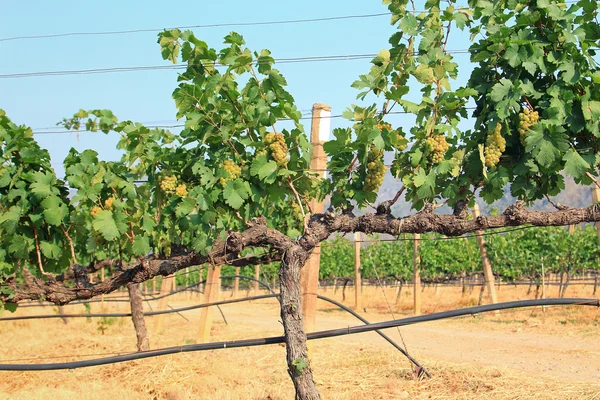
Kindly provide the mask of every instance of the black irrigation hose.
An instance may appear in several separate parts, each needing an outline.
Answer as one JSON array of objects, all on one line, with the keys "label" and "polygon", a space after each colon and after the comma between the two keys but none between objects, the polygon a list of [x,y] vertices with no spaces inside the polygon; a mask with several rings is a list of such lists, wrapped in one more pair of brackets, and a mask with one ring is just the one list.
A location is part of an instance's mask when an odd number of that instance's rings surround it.
[{"label": "black irrigation hose", "polygon": [[[145,294],[144,297],[152,297],[149,299],[143,299],[143,301],[153,301],[162,299],[162,298],[171,296],[181,292],[187,291],[206,282],[206,279],[183,288],[167,293],[163,295],[156,296]],[[102,300],[96,299],[83,301],[73,302],[64,305],[76,305],[93,303],[102,302]],[[27,304],[18,306],[22,308],[29,307],[48,307],[57,306],[51,303],[49,304]],[[129,299],[122,299],[115,297],[113,297],[108,299],[104,299],[104,302],[123,302],[129,303]]]},{"label": "black irrigation hose", "polygon": [[[572,298],[568,299],[555,298],[551,299],[523,300],[466,308],[395,320],[387,321],[365,325],[307,333],[307,339],[311,340],[334,337],[402,326],[424,322],[475,314],[492,311],[517,308],[537,306],[568,305],[576,305],[600,307],[599,299]],[[276,336],[253,339],[226,341],[178,346],[160,349],[89,360],[70,362],[39,364],[0,364],[0,371],[33,371],[71,369],[103,365],[178,353],[232,348],[249,347],[282,343],[286,342],[284,336]]]},{"label": "black irrigation hose", "polygon": [[[394,341],[388,336],[380,330],[374,330],[378,334],[389,343],[399,351],[413,364],[417,367],[417,371],[424,374],[431,379],[431,375],[427,369],[421,365],[418,361],[408,354],[408,352]],[[370,325],[369,321],[368,321],[352,310],[344,305],[332,299],[319,295],[317,295],[317,298],[331,303],[346,311],[367,325]]]},{"label": "black irrigation hose", "polygon": [[[143,314],[149,316],[172,313],[190,310],[212,306],[218,306],[224,304],[263,299],[275,297],[279,297],[268,284],[252,277],[248,276],[221,276],[220,279],[226,279],[239,278],[254,281],[265,287],[272,295],[257,296],[241,299],[237,299],[220,301],[181,308],[162,311],[153,311]],[[115,313],[109,314],[106,313],[102,314],[68,314],[40,316],[27,316],[0,318],[0,322],[2,321],[32,319],[67,318],[96,317],[129,317],[132,313]],[[398,350],[423,373],[431,378],[431,374],[426,369],[405,350],[385,334],[377,329],[376,332]],[[362,322],[368,325],[368,321],[352,310],[344,305],[332,299],[318,295],[316,297],[335,305],[354,316]],[[220,308],[219,309],[226,323],[227,322]]]},{"label": "black irrigation hose", "polygon": [[[0,322],[20,320],[44,319],[67,318],[109,318],[113,317],[117,318],[122,317],[131,317],[132,313],[96,313],[92,314],[80,313],[78,314],[60,314],[40,315],[20,316],[0,318]],[[263,295],[245,298],[224,300],[174,309],[169,310],[145,312],[143,316],[153,316],[165,314],[175,313],[213,306],[217,306],[221,305],[247,301],[264,299],[279,296],[276,294],[271,294],[267,295]]]}]

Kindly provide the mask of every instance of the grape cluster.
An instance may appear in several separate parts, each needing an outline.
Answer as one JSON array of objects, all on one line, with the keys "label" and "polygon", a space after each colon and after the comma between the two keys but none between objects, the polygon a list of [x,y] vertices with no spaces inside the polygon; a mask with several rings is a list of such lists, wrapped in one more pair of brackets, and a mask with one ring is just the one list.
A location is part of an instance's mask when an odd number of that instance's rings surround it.
[{"label": "grape cluster", "polygon": [[255,157],[257,158],[263,156],[267,156],[267,150],[263,148],[264,149],[257,149],[255,153]]},{"label": "grape cluster", "polygon": [[167,194],[171,194],[175,193],[177,185],[177,177],[173,175],[174,176],[164,176],[161,181],[160,184],[160,188]]},{"label": "grape cluster", "polygon": [[178,185],[175,190],[175,194],[179,197],[184,198],[188,193],[186,184],[182,183],[183,184]]},{"label": "grape cluster", "polygon": [[537,111],[533,111],[528,108],[525,108],[522,113],[519,113],[519,132],[522,144],[524,144],[528,132],[534,124],[535,125],[539,120],[539,115]]},{"label": "grape cluster", "polygon": [[506,146],[506,141],[503,137],[501,133],[501,125],[499,122],[492,133],[488,133],[484,152],[485,158],[485,165],[488,167],[493,167],[497,165],[500,161],[500,157],[505,150]]},{"label": "grape cluster", "polygon": [[294,216],[298,221],[302,222],[303,220],[302,212],[301,208],[299,204],[295,202],[293,202],[292,205],[292,211]]},{"label": "grape cluster", "polygon": [[363,188],[364,191],[376,191],[380,187],[383,182],[385,173],[387,169],[383,161],[383,151],[377,150],[376,148],[372,147],[369,152],[367,158],[367,168],[366,172],[367,174]]},{"label": "grape cluster", "polygon": [[238,178],[240,176],[241,172],[241,167],[235,164],[235,162],[231,160],[225,160],[222,165],[222,167],[229,175],[229,177],[225,178],[226,177],[220,178],[220,182],[222,186],[226,186],[225,185],[228,180],[234,180]]},{"label": "grape cluster", "polygon": [[435,164],[437,164],[444,160],[445,154],[449,148],[449,144],[447,141],[445,136],[441,135],[432,135],[426,139],[425,145],[431,153],[431,161]]},{"label": "grape cluster", "polygon": [[90,215],[92,218],[96,216],[96,215],[102,211],[102,209],[98,206],[94,206],[90,211]]},{"label": "grape cluster", "polygon": [[113,205],[114,200],[115,202],[115,198],[113,197],[111,197],[107,199],[104,204],[104,208],[108,210],[113,210],[114,206]]},{"label": "grape cluster", "polygon": [[269,148],[271,157],[279,164],[287,164],[287,157],[288,149],[284,139],[283,135],[278,133],[267,133],[265,140]]}]

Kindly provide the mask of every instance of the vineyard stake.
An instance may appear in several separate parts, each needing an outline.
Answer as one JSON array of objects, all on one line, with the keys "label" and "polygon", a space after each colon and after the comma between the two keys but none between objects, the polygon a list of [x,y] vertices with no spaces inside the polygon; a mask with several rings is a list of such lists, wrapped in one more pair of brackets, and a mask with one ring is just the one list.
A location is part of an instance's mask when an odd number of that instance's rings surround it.
[{"label": "vineyard stake", "polygon": [[[494,304],[498,303],[496,288],[494,284],[494,277],[489,259],[485,247],[485,241],[482,235],[482,231],[478,230],[476,233],[477,241],[479,246],[485,279],[491,302]],[[478,204],[475,204],[472,211],[474,219],[477,219],[480,215],[480,210]],[[495,313],[499,313],[498,311]]]},{"label": "vineyard stake", "polygon": [[[301,296],[302,312],[306,334],[315,330],[315,326],[317,295],[317,287],[320,265],[320,245],[317,245],[313,250],[306,263],[301,271]],[[328,105],[320,103],[314,103],[312,110],[311,137],[311,143],[313,150],[312,159],[310,164],[310,168],[321,177],[325,177],[325,171],[327,163],[327,157],[322,146],[329,138],[331,107]],[[313,214],[321,213],[325,210],[323,202],[312,200],[309,205],[310,211]],[[311,343],[307,343],[310,359],[312,347]]]},{"label": "vineyard stake", "polygon": [[362,293],[361,270],[360,250],[361,244],[361,236],[360,232],[355,232],[354,255],[354,267],[355,277],[354,281],[355,295],[355,309],[358,313],[362,306]]},{"label": "vineyard stake", "polygon": [[[221,266],[211,266],[208,267],[208,272],[204,295],[203,302],[208,303],[219,301],[220,285],[220,280]],[[212,317],[213,307],[207,307],[201,309],[199,328],[197,338],[197,343],[206,343],[210,341],[210,335],[212,323]]]},{"label": "vineyard stake", "polygon": [[414,315],[417,316],[421,315],[421,290],[419,290],[421,285],[420,272],[420,268],[421,258],[419,248],[420,236],[419,232],[414,234],[413,255],[413,289],[414,311]]}]

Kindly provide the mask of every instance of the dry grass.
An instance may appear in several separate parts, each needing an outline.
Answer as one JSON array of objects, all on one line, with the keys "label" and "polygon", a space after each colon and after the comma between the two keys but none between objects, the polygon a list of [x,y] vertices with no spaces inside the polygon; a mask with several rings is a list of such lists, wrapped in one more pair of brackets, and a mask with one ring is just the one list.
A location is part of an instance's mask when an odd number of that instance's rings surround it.
[{"label": "dry grass", "polygon": [[[67,371],[39,372],[0,372],[0,399],[169,399],[173,400],[194,399],[289,399],[294,395],[286,370],[283,346],[266,346],[261,347],[180,354],[105,366]],[[528,376],[508,369],[483,367],[471,364],[454,364],[433,359],[422,360],[433,374],[433,379],[417,380],[405,360],[399,353],[375,343],[329,339],[315,342],[313,349],[313,366],[320,391],[326,399],[600,399],[600,384],[564,382],[540,376]],[[40,357],[40,361],[25,360],[20,362],[51,362],[73,360],[77,357],[49,358],[70,355],[133,351],[134,335],[129,319],[119,320],[102,335],[97,330],[97,320],[71,320],[67,326],[59,320],[27,321],[0,324],[0,359],[5,360]],[[224,309],[231,325],[226,325],[218,319],[212,331],[213,340],[227,340],[281,334],[276,304],[266,301],[233,305]],[[534,329],[532,320],[563,334],[572,326],[580,333],[595,325],[597,336],[598,310],[566,311],[550,310],[540,317],[541,311],[523,322],[522,315],[485,316],[478,320],[460,320],[449,324],[476,324],[477,329]],[[152,348],[195,342],[198,312],[185,313],[189,322],[176,315],[167,316],[164,332],[153,332],[153,320],[149,318]],[[439,311],[463,305],[466,300],[450,291],[424,297],[424,312]],[[366,288],[364,303],[369,311],[379,311],[369,318],[389,319],[387,305],[378,288]],[[397,316],[406,315],[412,298],[407,296],[399,303],[400,311]],[[171,304],[175,307],[198,301],[182,295]],[[40,313],[41,309],[21,309],[19,313],[28,314]],[[108,311],[127,307],[107,303]],[[341,293],[330,291],[324,295],[341,298]],[[388,299],[395,302],[394,289],[389,289]],[[80,312],[84,307],[72,306],[69,312]],[[566,325],[559,323],[563,318],[569,318]],[[348,290],[347,300],[354,299]],[[516,291],[511,299],[522,295]],[[260,321],[253,314],[259,311]]]}]

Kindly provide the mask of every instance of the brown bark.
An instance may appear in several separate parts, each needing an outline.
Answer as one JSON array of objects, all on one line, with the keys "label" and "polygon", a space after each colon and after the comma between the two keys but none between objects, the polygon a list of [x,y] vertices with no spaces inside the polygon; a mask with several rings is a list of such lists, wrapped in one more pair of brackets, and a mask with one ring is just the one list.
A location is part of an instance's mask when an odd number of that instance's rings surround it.
[{"label": "brown bark", "polygon": [[138,351],[145,351],[149,350],[149,340],[147,330],[145,323],[143,311],[142,298],[139,292],[137,284],[127,284],[130,300],[130,305],[132,317],[132,321],[135,329],[137,340],[137,347]]},{"label": "brown bark", "polygon": [[302,315],[300,283],[300,271],[306,260],[308,254],[296,245],[292,245],[286,251],[285,256],[281,263],[280,274],[281,316],[284,328],[286,341],[286,356],[289,374],[295,387],[297,400],[320,399],[313,377],[309,359]]}]

